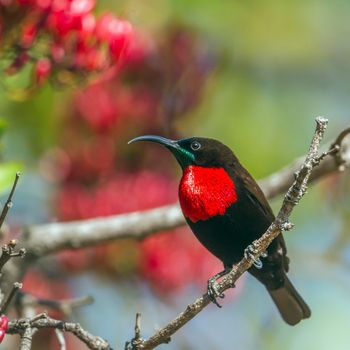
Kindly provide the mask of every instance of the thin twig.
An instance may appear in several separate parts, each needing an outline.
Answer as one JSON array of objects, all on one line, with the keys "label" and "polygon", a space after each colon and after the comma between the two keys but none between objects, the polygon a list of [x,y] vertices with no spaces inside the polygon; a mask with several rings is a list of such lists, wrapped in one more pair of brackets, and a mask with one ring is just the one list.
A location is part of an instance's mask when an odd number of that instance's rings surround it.
[{"label": "thin twig", "polygon": [[13,299],[18,290],[22,288],[22,283],[16,282],[15,282],[12,287],[10,291],[6,297],[5,296],[0,307],[0,315],[5,313],[9,305]]},{"label": "thin twig", "polygon": [[135,348],[136,349],[141,345],[144,340],[141,337],[141,313],[136,313],[135,323],[135,327],[134,330],[135,334],[134,338],[129,341],[126,342],[125,345],[124,349],[126,350]]},{"label": "thin twig", "polygon": [[136,315],[135,326],[135,335],[134,340],[137,341],[141,338],[141,313],[137,313]]},{"label": "thin twig", "polygon": [[94,350],[112,350],[112,349],[108,342],[97,336],[92,335],[81,327],[79,323],[72,323],[54,319],[43,313],[31,319],[20,319],[13,321],[9,322],[7,333],[10,334],[21,334],[29,328],[38,330],[48,328],[57,329],[63,332],[68,332],[73,334],[83,342],[89,349]]},{"label": "thin twig", "polygon": [[[329,152],[330,157],[326,157],[318,167],[314,169],[310,177],[309,182],[310,184],[324,178],[328,175],[350,168],[350,141],[348,136],[350,135],[350,128],[347,128],[340,133],[334,142],[332,142],[325,152]],[[277,172],[260,181],[259,184],[268,199],[275,197],[275,196],[286,192],[294,179],[294,174],[303,164],[305,156],[296,159],[289,165]]]},{"label": "thin twig", "polygon": [[[217,289],[219,294],[234,286],[239,277],[251,267],[254,261],[260,257],[271,243],[282,231],[291,229],[292,227],[288,220],[294,208],[306,192],[309,178],[313,169],[317,165],[318,151],[320,146],[320,142],[323,137],[328,121],[324,118],[318,117],[316,120],[316,130],[310,146],[309,151],[303,164],[296,176],[294,183],[289,189],[285,197],[281,208],[275,220],[261,237],[252,243],[254,250],[254,254],[246,255],[221,281],[217,283]],[[148,350],[153,349],[159,345],[168,341],[171,336],[193,318],[209,304],[210,300],[207,293],[190,305],[170,323],[158,331],[148,339],[137,345],[130,343],[131,347],[128,349],[137,350]]]},{"label": "thin twig", "polygon": [[348,127],[341,132],[336,139],[332,144],[330,148],[334,148],[334,146],[338,146],[340,147],[343,141],[350,133],[350,127]]},{"label": "thin twig", "polygon": [[350,134],[350,127],[348,127],[348,128],[342,131],[333,143],[332,142],[331,148],[335,148],[339,150],[339,151],[334,154],[335,158],[338,168],[339,171],[343,171],[346,169],[347,165],[345,161],[344,162],[344,158],[343,154],[348,151],[350,150],[350,145],[348,142],[347,149],[342,149],[342,147],[341,147],[345,138]]},{"label": "thin twig", "polygon": [[[38,258],[68,248],[77,248],[85,246],[91,246],[123,238],[134,238],[139,239],[158,231],[171,229],[183,225],[185,221],[177,204],[169,206],[146,211],[95,219],[65,223],[56,223],[29,227],[20,238],[22,245],[28,249],[29,253],[24,260],[20,259],[11,259],[5,267],[0,283],[0,289],[5,290],[11,287],[13,282],[21,279],[26,268]],[[329,174],[339,171],[339,163],[346,168],[350,168],[350,144],[349,139],[350,127],[339,135],[334,143],[340,144],[340,150],[331,157],[326,157],[311,175],[309,182],[323,178]],[[303,162],[299,158],[289,166],[261,181],[260,185],[269,199],[286,191],[294,179],[294,174]],[[197,302],[188,309],[197,310]],[[208,297],[204,297],[204,303],[209,303]],[[204,306],[203,300],[199,300],[199,304]],[[0,257],[0,267],[2,258]],[[340,157],[340,161],[336,157]]]},{"label": "thin twig", "polygon": [[24,257],[26,250],[23,248],[17,251],[15,251],[15,248],[17,244],[17,240],[11,240],[9,243],[2,246],[2,253],[0,259],[0,272],[5,264],[13,257]]},{"label": "thin twig", "polygon": [[[185,220],[177,203],[169,206],[161,207],[154,209],[107,217],[61,223],[54,223],[28,227],[26,234],[27,240],[25,245],[30,253],[36,257],[41,257],[65,249],[75,249],[127,238],[142,239],[156,232],[169,230],[184,225]],[[313,173],[309,180],[311,183],[339,170],[340,163],[345,168],[350,168],[350,146],[346,147],[344,138],[350,133],[350,127],[341,133],[331,147],[334,149],[326,154],[333,155],[321,160],[322,162]],[[292,164],[262,180],[259,183],[267,198],[270,199],[286,192],[294,180],[294,173],[300,168],[306,156],[296,159]],[[336,143],[340,148],[335,150],[334,146]]]},{"label": "thin twig", "polygon": [[0,215],[0,230],[1,228],[9,210],[12,206],[13,205],[12,200],[12,198],[16,188],[20,176],[20,172],[17,172],[15,178],[13,185],[7,200],[5,205]]},{"label": "thin twig", "polygon": [[56,337],[60,346],[60,350],[66,350],[66,344],[63,332],[61,330],[57,329],[55,329],[55,331]]},{"label": "thin twig", "polygon": [[[63,249],[94,245],[105,242],[122,238],[135,238],[139,239],[158,231],[169,229],[183,225],[185,221],[178,206],[174,205],[143,212],[138,212],[106,218],[102,218],[68,223],[59,223],[30,227],[21,238],[24,246],[30,251],[29,258],[29,263],[40,257]],[[210,303],[208,295],[200,297],[172,322],[147,340],[142,341],[143,349],[151,349],[161,343],[167,342],[174,333]],[[321,155],[322,162],[311,175],[309,182],[323,177],[339,170],[340,164],[346,168],[350,167],[350,148],[345,138],[350,132],[350,128],[343,131],[334,142],[340,145],[340,150],[333,149],[330,153],[336,157],[326,157]],[[285,191],[293,181],[295,172],[301,164],[306,165],[300,158],[291,165],[266,179],[260,182],[267,197],[271,198]],[[257,248],[256,259],[260,253],[266,249],[262,248],[283,230],[289,229],[291,225],[280,214],[261,239],[253,243]],[[231,287],[234,283],[253,263],[250,259],[244,258],[218,285],[218,290],[222,292]],[[18,260],[11,260],[12,267],[6,268],[10,274],[2,280],[10,281],[12,277],[17,279],[25,264],[19,265]],[[55,320],[55,323],[45,322],[50,327],[59,329],[65,325],[64,331],[79,330],[79,325],[68,323]],[[307,167],[299,172],[298,179],[310,177],[311,171],[317,162],[317,158],[313,158],[311,169]],[[292,210],[299,198],[293,199],[293,195],[287,198]],[[313,142],[317,146],[313,149],[318,151],[318,143],[322,136],[320,132]],[[300,198],[305,192],[306,188],[300,189],[302,183],[298,182]],[[39,318],[35,320],[31,327],[37,327],[43,319]],[[108,347],[94,348],[91,349],[110,349],[107,343]],[[21,331],[25,331],[22,326]]]},{"label": "thin twig", "polygon": [[91,296],[87,296],[76,298],[59,300],[55,300],[40,298],[34,295],[22,292],[19,296],[20,305],[27,307],[26,306],[32,307],[43,306],[62,312],[65,316],[69,316],[75,308],[92,304],[94,300]]}]

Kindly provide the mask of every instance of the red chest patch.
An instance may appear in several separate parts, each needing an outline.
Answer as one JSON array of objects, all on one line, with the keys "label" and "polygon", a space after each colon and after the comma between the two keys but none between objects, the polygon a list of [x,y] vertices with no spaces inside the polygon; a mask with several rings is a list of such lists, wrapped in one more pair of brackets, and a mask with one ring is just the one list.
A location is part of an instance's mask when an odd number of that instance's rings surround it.
[{"label": "red chest patch", "polygon": [[179,188],[179,199],[182,210],[185,216],[193,222],[196,222],[200,220],[205,220],[218,215],[224,215],[227,208],[237,201],[237,197],[234,183],[223,168],[209,168],[197,166],[189,166],[184,171]]}]

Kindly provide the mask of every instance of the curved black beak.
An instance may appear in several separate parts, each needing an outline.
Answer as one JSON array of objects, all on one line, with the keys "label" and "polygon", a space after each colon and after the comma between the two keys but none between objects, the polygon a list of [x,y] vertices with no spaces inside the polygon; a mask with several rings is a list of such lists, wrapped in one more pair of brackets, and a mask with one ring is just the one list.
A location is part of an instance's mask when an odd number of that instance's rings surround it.
[{"label": "curved black beak", "polygon": [[148,141],[158,143],[168,148],[173,149],[178,149],[179,147],[178,143],[176,141],[159,136],[153,135],[143,135],[145,136],[140,136],[133,139],[128,142],[128,144],[141,141]]},{"label": "curved black beak", "polygon": [[146,135],[137,137],[129,141],[128,144],[141,141],[148,141],[157,143],[162,145],[166,147],[175,157],[182,168],[184,168],[189,165],[193,164],[194,160],[194,155],[190,152],[186,150],[181,147],[178,141],[177,141],[154,135]]}]

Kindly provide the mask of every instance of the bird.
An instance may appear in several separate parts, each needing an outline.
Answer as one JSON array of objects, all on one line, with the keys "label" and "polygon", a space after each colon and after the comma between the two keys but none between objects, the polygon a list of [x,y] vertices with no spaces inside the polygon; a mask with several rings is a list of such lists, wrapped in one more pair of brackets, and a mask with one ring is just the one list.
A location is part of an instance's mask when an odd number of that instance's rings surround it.
[{"label": "bird", "polygon": [[[175,157],[182,169],[182,175],[179,186],[179,201],[182,212],[188,225],[201,244],[215,256],[223,262],[224,270],[207,280],[207,291],[211,301],[220,307],[217,298],[225,296],[218,293],[215,282],[226,274],[247,254],[251,253],[253,241],[261,237],[275,219],[274,214],[263,192],[255,180],[243,166],[230,148],[214,138],[194,137],[172,140],[161,136],[151,135],[143,135],[130,140],[129,144],[136,142],[147,141],[157,143],[167,148]],[[286,245],[282,234],[275,238],[267,249],[248,271],[252,275],[265,286],[284,321],[290,325],[294,325],[311,316],[311,310],[297,291],[287,276],[289,268]]]}]

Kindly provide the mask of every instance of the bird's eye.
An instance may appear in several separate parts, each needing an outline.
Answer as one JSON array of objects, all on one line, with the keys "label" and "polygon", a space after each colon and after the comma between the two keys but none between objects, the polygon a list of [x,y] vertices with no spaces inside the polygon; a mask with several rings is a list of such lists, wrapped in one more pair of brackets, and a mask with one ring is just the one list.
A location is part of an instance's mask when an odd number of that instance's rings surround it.
[{"label": "bird's eye", "polygon": [[195,151],[196,151],[201,148],[201,144],[197,141],[193,141],[191,144],[191,149]]}]

